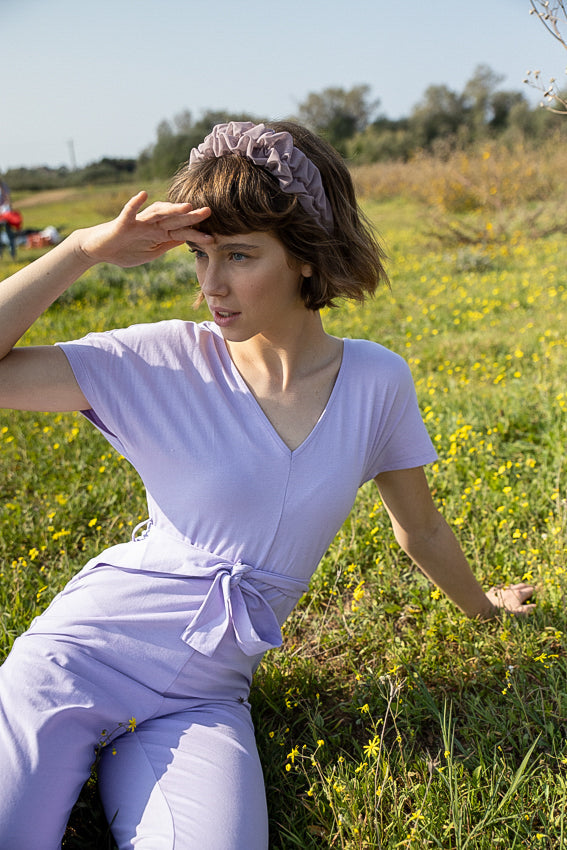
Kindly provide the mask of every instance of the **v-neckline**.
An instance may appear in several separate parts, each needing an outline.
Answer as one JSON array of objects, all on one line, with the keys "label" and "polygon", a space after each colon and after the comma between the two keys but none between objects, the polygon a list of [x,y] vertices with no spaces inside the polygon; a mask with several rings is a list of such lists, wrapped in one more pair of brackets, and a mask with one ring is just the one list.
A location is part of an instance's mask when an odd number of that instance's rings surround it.
[{"label": "v-neckline", "polygon": [[248,401],[249,406],[253,409],[261,422],[265,431],[269,434],[278,447],[282,450],[291,458],[303,450],[315,435],[333,403],[343,379],[343,375],[346,367],[348,339],[340,339],[343,345],[341,360],[330,394],[325,404],[311,430],[297,447],[292,450],[288,445],[265,412],[248,384],[245,380],[233,361],[223,338],[219,334],[223,359],[236,387],[242,392]]}]

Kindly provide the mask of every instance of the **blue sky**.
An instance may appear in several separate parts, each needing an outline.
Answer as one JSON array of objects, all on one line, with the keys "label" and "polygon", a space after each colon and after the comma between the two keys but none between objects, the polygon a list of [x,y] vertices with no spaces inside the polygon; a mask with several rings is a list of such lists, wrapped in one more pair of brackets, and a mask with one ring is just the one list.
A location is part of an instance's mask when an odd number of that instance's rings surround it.
[{"label": "blue sky", "polygon": [[522,83],[527,70],[541,69],[545,79],[565,75],[566,53],[529,12],[529,0],[325,0],[288,0],[284,3],[241,0],[28,0],[0,0],[0,50],[3,70],[0,88],[0,170],[21,165],[70,165],[72,144],[79,166],[106,156],[133,157],[154,141],[158,123],[188,109],[196,116],[207,108],[246,111],[273,119],[290,116],[309,92],[366,83],[381,102],[380,111],[393,119],[408,114],[430,84],[445,84],[460,92],[478,64],[484,63],[505,77],[502,88],[523,91],[535,105],[539,97]]}]

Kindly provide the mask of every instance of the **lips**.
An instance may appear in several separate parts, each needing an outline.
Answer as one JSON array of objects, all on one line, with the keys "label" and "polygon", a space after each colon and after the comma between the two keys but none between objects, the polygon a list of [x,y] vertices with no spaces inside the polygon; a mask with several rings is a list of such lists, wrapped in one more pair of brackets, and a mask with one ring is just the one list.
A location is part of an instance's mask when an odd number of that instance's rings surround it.
[{"label": "lips", "polygon": [[215,322],[218,326],[222,327],[226,327],[233,323],[241,314],[239,313],[241,312],[225,310],[211,309],[212,314]]}]

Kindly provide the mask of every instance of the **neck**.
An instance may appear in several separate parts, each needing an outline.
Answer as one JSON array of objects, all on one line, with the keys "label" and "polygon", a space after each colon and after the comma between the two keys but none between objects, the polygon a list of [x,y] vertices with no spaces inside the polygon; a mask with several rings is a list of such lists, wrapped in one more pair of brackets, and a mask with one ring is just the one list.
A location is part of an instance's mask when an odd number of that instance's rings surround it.
[{"label": "neck", "polygon": [[280,391],[290,388],[294,383],[320,368],[322,364],[335,355],[338,341],[325,333],[319,312],[305,311],[302,321],[294,324],[282,336],[275,338],[259,334],[243,342],[226,341],[229,353],[235,365],[244,376],[253,372],[267,384]]}]

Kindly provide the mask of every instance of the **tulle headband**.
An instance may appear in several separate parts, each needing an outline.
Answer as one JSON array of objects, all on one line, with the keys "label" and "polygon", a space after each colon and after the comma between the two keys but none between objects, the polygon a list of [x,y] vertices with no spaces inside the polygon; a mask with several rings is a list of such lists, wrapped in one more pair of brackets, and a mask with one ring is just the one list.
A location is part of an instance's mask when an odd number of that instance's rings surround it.
[{"label": "tulle headband", "polygon": [[189,160],[190,164],[209,158],[216,158],[229,153],[235,153],[249,159],[275,176],[284,192],[296,194],[302,206],[329,233],[333,226],[333,217],[329,202],[325,194],[319,170],[309,158],[294,145],[292,135],[287,132],[277,132],[263,125],[250,122],[230,122],[216,125],[197,148],[192,149]]}]

